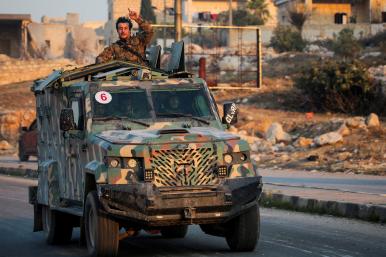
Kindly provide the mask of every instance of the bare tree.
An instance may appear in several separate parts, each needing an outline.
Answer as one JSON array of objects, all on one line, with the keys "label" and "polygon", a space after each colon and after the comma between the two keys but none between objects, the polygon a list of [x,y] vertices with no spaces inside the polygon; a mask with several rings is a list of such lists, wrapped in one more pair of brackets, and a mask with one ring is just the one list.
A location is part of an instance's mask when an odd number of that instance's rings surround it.
[{"label": "bare tree", "polygon": [[306,6],[298,1],[294,1],[290,6],[288,10],[288,14],[289,22],[301,32],[302,32],[305,22],[310,18],[311,14],[312,11],[308,10]]}]

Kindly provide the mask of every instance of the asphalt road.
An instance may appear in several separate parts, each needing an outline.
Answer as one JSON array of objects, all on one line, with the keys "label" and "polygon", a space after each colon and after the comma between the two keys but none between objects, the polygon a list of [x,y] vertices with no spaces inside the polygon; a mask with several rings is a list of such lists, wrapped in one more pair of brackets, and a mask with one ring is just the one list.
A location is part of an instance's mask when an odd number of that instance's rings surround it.
[{"label": "asphalt road", "polygon": [[349,174],[337,173],[315,172],[276,170],[264,169],[260,171],[263,176],[263,182],[278,185],[283,185],[297,187],[303,187],[320,188],[340,191],[357,192],[368,194],[386,195],[386,176],[365,175]]},{"label": "asphalt road", "polygon": [[[348,174],[337,173],[315,172],[311,172],[287,170],[282,170],[260,169],[260,172],[263,177],[263,182],[267,184],[296,187],[300,188],[304,187],[319,188],[340,191],[356,192],[366,194],[373,194],[386,196],[386,177],[384,176]],[[20,162],[16,156],[0,156],[0,167],[6,167],[37,170],[37,164],[36,157],[31,157],[29,162]]]},{"label": "asphalt road", "polygon": [[[261,238],[258,246],[254,252],[244,253],[233,253],[229,251],[224,239],[210,236],[201,232],[198,226],[191,226],[185,239],[166,240],[157,235],[149,235],[143,232],[139,237],[127,239],[121,242],[119,256],[185,256],[292,256],[386,256],[386,226],[353,220],[267,209],[261,209]],[[0,176],[0,257],[16,257],[39,256],[45,257],[76,256],[87,256],[86,248],[78,247],[79,231],[75,231],[73,240],[69,245],[59,246],[49,246],[45,244],[42,232],[32,233],[32,208],[27,201],[27,186],[37,183],[35,181],[12,177]]]}]

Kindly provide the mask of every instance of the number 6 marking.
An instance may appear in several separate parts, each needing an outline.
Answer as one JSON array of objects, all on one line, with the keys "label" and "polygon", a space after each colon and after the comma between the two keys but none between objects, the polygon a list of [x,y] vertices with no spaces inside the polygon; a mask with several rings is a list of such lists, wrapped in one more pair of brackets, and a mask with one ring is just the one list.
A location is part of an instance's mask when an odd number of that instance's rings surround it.
[{"label": "number 6 marking", "polygon": [[95,94],[95,100],[99,103],[103,104],[107,104],[111,102],[112,98],[111,94],[109,92],[105,91],[100,91]]}]

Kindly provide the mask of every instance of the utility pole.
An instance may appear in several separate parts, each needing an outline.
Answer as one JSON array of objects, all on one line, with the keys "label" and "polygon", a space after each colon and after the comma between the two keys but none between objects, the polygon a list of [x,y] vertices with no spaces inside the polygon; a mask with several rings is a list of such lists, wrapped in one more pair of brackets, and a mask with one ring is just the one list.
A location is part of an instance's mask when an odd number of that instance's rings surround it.
[{"label": "utility pole", "polygon": [[229,26],[232,26],[233,24],[233,20],[232,5],[232,0],[228,0],[229,10]]},{"label": "utility pole", "polygon": [[175,40],[176,42],[181,41],[182,37],[182,0],[175,0]]},{"label": "utility pole", "polygon": [[[164,0],[164,4],[163,19],[163,24],[166,25],[166,13],[167,15],[166,8],[166,0]],[[166,29],[164,26],[163,31],[163,49],[162,47],[163,51],[166,47]]]}]

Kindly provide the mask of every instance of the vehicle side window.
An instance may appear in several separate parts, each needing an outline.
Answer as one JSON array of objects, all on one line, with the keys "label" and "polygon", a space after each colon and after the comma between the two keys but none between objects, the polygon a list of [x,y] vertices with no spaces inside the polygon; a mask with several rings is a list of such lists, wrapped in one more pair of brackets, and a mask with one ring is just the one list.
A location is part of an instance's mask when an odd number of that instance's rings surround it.
[{"label": "vehicle side window", "polygon": [[73,99],[71,102],[71,109],[73,110],[74,118],[75,125],[77,130],[83,130],[83,118],[81,105],[81,101],[78,99]]}]

